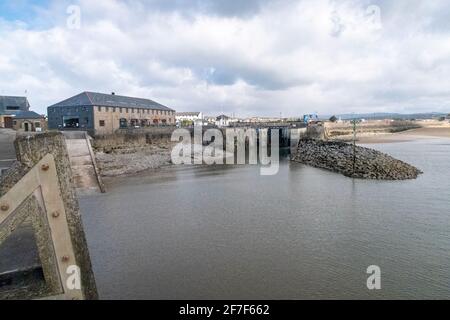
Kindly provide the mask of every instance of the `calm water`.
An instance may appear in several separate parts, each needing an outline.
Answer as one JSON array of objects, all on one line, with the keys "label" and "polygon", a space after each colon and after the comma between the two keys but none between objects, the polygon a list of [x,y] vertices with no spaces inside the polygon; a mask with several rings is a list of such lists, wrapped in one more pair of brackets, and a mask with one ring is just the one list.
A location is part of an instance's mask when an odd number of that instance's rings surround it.
[{"label": "calm water", "polygon": [[[167,169],[152,175],[123,179],[109,186],[109,193],[80,199],[85,227],[101,298],[162,299],[280,299],[331,298],[450,298],[450,139],[428,139],[411,142],[370,145],[417,166],[426,173],[416,181],[387,182],[353,180],[340,175],[294,163],[284,162],[277,176],[259,176],[259,168],[251,166]],[[377,264],[382,270],[382,290],[375,292],[366,289],[366,267]]]}]

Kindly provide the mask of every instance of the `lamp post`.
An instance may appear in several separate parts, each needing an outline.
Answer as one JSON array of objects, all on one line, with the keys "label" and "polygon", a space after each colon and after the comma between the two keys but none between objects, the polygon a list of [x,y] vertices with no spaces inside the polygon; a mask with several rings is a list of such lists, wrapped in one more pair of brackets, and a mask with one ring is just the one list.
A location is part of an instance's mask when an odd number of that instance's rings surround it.
[{"label": "lamp post", "polygon": [[355,117],[351,122],[353,126],[353,175],[355,175],[356,165],[356,140],[357,128],[356,126],[358,121]]}]

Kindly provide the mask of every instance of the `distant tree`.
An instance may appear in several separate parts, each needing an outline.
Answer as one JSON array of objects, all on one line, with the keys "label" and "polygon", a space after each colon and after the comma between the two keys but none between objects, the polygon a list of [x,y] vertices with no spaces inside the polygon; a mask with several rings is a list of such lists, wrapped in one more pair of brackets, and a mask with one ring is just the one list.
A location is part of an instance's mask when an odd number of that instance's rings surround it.
[{"label": "distant tree", "polygon": [[331,117],[330,117],[329,121],[333,123],[334,123],[338,120],[336,116],[334,115]]},{"label": "distant tree", "polygon": [[182,120],[182,126],[184,127],[188,127],[193,125],[194,124],[193,121],[189,120]]},{"label": "distant tree", "polygon": [[439,117],[439,121],[445,121],[446,119],[446,117]]}]

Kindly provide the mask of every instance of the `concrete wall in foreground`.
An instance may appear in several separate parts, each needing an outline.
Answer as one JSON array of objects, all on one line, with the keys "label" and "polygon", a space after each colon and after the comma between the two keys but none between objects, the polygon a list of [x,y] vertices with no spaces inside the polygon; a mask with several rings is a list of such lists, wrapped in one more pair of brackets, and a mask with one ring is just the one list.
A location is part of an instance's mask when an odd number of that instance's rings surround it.
[{"label": "concrete wall in foreground", "polygon": [[86,299],[94,299],[98,298],[92,267],[80,214],[78,200],[75,192],[70,162],[67,151],[65,139],[61,133],[52,132],[27,136],[21,136],[16,139],[15,145],[18,162],[1,177],[0,190],[0,197],[4,195],[20,180],[39,162],[50,153],[54,158],[59,185],[59,190],[55,190],[55,193],[59,191],[64,205],[65,214],[67,218],[68,228],[76,260],[72,263],[80,268],[83,294]]}]

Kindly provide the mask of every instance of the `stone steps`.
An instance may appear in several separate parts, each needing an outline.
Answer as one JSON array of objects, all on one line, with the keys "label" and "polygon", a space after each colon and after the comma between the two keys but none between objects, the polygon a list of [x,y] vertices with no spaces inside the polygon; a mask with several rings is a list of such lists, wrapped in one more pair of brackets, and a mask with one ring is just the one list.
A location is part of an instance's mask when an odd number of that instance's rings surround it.
[{"label": "stone steps", "polygon": [[71,165],[75,185],[79,194],[88,191],[102,192],[102,188],[100,187],[94,162],[91,156],[87,139],[85,138],[79,140],[79,136],[66,138],[66,143]]}]

